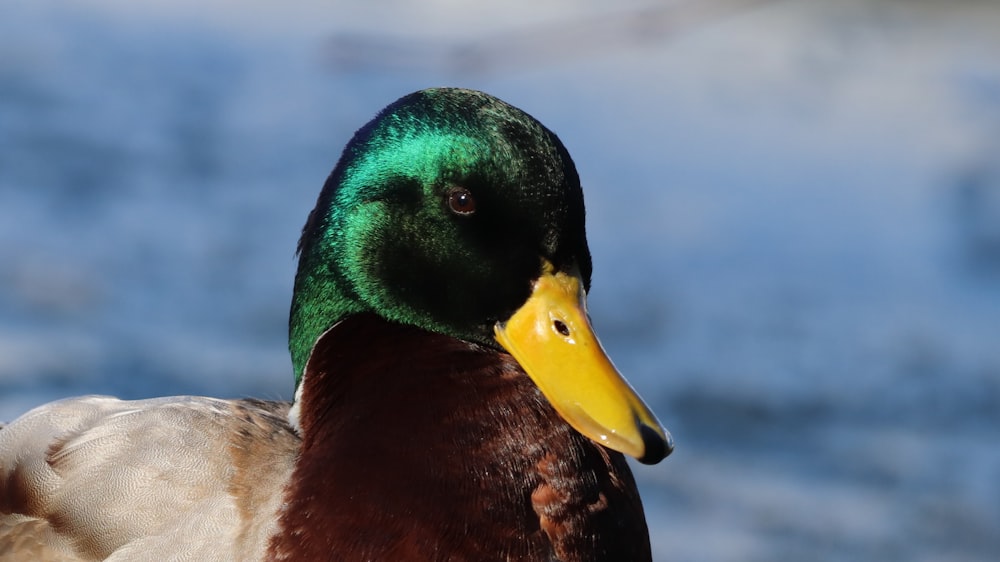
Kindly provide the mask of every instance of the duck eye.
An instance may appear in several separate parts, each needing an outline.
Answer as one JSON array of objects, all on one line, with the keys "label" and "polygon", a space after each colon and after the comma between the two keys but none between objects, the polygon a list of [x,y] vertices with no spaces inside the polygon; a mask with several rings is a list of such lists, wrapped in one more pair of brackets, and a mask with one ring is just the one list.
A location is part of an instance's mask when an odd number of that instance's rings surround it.
[{"label": "duck eye", "polygon": [[476,203],[474,198],[468,189],[461,187],[453,187],[448,191],[447,198],[448,205],[450,210],[457,215],[466,216],[473,214],[476,210]]}]

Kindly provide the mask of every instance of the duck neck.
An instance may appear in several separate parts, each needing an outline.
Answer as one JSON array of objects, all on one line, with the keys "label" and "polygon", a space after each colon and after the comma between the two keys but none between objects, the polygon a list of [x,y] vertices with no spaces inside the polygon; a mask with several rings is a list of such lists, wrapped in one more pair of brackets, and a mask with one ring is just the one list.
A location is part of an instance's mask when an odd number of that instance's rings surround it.
[{"label": "duck neck", "polygon": [[350,287],[350,283],[334,269],[320,266],[326,258],[303,254],[300,260],[299,270],[296,277],[289,319],[289,345],[296,381],[296,398],[300,395],[301,385],[306,365],[315,344],[320,336],[332,326],[348,316],[366,310],[361,300]]},{"label": "duck neck", "polygon": [[355,559],[410,560],[496,558],[526,560],[649,560],[649,546],[645,520],[625,458],[580,436],[555,413],[517,363],[507,354],[409,326],[392,323],[369,313],[348,317],[320,337],[309,360],[300,396],[302,449],[285,497],[279,532],[271,542],[269,556],[283,560]]}]

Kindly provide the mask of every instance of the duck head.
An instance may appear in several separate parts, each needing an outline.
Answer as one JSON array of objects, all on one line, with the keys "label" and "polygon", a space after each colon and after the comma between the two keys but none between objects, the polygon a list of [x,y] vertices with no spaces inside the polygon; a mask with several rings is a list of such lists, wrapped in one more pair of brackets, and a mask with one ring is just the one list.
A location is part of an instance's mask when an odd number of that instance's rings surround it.
[{"label": "duck head", "polygon": [[592,329],[585,303],[593,268],[585,234],[583,195],[575,166],[559,139],[531,116],[485,93],[459,89],[430,89],[410,94],[391,104],[355,134],[330,175],[303,230],[290,322],[290,349],[299,386],[312,347],[322,333],[347,316],[365,312],[512,354],[557,412],[579,432],[598,443],[648,463],[657,463],[673,450],[670,436],[609,360]]}]

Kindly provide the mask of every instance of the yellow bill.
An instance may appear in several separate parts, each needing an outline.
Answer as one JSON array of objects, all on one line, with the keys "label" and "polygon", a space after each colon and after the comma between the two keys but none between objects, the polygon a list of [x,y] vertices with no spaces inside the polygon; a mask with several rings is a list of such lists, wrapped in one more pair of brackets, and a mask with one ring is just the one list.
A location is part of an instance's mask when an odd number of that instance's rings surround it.
[{"label": "yellow bill", "polygon": [[497,323],[494,329],[496,339],[520,364],[559,414],[580,433],[598,443],[633,457],[646,464],[655,464],[671,453],[673,445],[669,434],[610,361],[592,329],[586,309],[586,294],[578,273],[557,272],[546,261],[542,276],[535,282],[532,293],[527,302],[506,321]]}]

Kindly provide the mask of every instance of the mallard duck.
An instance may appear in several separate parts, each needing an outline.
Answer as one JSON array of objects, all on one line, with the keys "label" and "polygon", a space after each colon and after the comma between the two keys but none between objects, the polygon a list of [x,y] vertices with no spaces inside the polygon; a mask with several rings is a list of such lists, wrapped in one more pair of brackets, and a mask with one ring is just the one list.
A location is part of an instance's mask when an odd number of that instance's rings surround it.
[{"label": "mallard duck", "polygon": [[672,439],[608,359],[592,329],[586,306],[592,266],[585,234],[583,197],[575,166],[559,138],[526,113],[482,92],[458,89],[430,89],[410,94],[391,104],[354,135],[326,183],[303,229],[289,325],[291,354],[296,384],[293,403],[184,397],[126,401],[98,396],[68,399],[38,407],[0,431],[0,560],[381,561],[477,560],[649,561],[649,538],[641,503],[624,455],[656,464],[672,451]]}]

